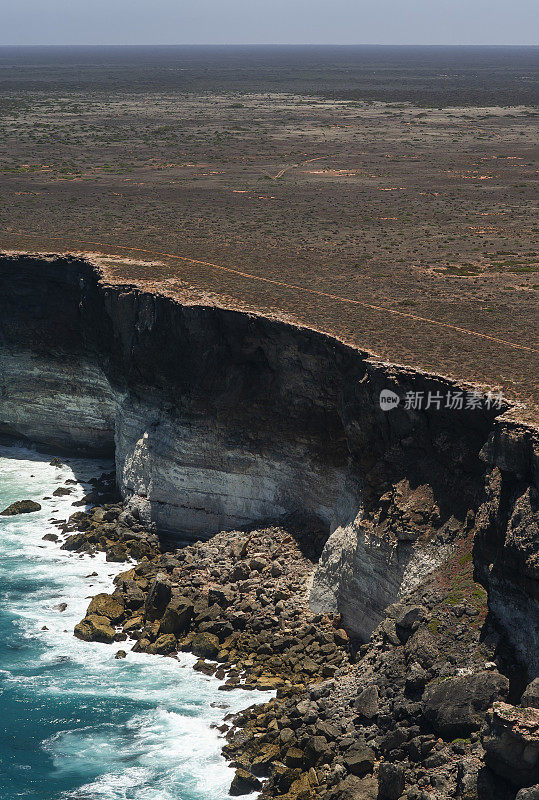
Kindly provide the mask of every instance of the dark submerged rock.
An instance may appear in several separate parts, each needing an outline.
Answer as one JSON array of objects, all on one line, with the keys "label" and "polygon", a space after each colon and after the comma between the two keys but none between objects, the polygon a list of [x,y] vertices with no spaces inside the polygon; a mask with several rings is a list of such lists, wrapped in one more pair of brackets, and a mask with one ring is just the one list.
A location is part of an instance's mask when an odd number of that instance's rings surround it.
[{"label": "dark submerged rock", "polygon": [[0,514],[2,516],[12,516],[22,514],[37,512],[42,508],[40,504],[32,500],[21,500],[13,503],[3,510]]}]

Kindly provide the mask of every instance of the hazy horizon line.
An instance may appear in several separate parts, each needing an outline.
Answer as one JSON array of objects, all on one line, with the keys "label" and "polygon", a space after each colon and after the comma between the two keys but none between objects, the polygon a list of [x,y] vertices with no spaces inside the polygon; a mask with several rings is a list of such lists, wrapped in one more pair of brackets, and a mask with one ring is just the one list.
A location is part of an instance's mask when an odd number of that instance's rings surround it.
[{"label": "hazy horizon line", "polygon": [[0,47],[56,48],[61,47],[120,47],[124,48],[143,47],[194,47],[221,47],[225,48],[230,47],[337,47],[341,48],[362,47],[432,48],[436,47],[453,48],[496,48],[500,47],[523,48],[532,48],[539,49],[539,43],[468,43],[451,44],[445,43],[373,43],[365,42],[349,43],[315,42],[308,43],[300,42],[277,42],[273,43],[253,42],[217,43],[213,42],[199,43],[117,43],[110,42],[92,43],[14,43],[0,42]]}]

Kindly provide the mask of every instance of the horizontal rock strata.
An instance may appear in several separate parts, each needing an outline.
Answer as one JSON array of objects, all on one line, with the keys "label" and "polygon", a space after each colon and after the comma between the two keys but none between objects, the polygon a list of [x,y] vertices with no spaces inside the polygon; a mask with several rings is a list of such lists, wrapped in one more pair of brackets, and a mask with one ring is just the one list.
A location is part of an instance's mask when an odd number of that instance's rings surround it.
[{"label": "horizontal rock strata", "polygon": [[[46,446],[91,453],[115,453],[117,482],[123,499],[144,526],[154,524],[159,533],[192,538],[210,536],[219,531],[276,521],[291,513],[314,519],[329,538],[312,580],[311,612],[341,614],[348,631],[366,640],[384,616],[384,609],[418,585],[472,532],[477,533],[474,554],[477,578],[488,588],[490,608],[511,641],[530,678],[537,674],[539,577],[537,555],[538,438],[535,430],[513,422],[497,408],[445,408],[444,397],[463,388],[444,378],[377,362],[332,337],[263,317],[220,308],[180,304],[172,298],[103,283],[97,266],[90,261],[66,256],[6,256],[0,259],[0,433],[26,438]],[[409,392],[443,399],[422,411],[406,407],[404,398]],[[402,400],[391,412],[380,409],[380,391],[394,391]]]}]

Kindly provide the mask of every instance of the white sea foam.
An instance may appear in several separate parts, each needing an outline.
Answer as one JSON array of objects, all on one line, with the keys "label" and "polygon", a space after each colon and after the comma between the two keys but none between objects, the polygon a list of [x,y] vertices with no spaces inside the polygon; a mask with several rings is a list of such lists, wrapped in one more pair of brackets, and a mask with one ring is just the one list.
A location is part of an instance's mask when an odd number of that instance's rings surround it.
[{"label": "white sea foam", "polygon": [[[8,573],[13,584],[22,588],[10,610],[22,638],[36,645],[25,652],[25,659],[34,659],[37,674],[0,669],[0,678],[4,685],[17,684],[29,690],[37,703],[65,697],[77,704],[79,725],[63,728],[61,718],[51,721],[51,733],[41,744],[52,760],[51,782],[81,777],[77,787],[55,795],[66,800],[225,800],[233,773],[220,754],[222,739],[212,724],[221,722],[224,714],[267,699],[272,695],[240,690],[224,694],[217,691],[218,682],[191,669],[195,657],[186,654],[176,659],[129,652],[125,660],[114,659],[117,646],[82,642],[73,636],[73,627],[84,615],[90,597],[100,591],[112,591],[114,575],[126,566],[107,563],[103,554],[82,556],[61,550],[58,543],[42,541],[45,533],[58,532],[51,520],[66,519],[75,510],[71,504],[88,490],[87,481],[104,469],[113,469],[109,463],[70,459],[60,468],[49,465],[49,459],[26,450],[0,447],[0,508],[18,499],[32,498],[43,504],[40,513],[0,519],[0,580]],[[52,491],[69,479],[78,481],[71,495],[53,498]],[[110,710],[109,721],[85,724],[96,708]],[[132,712],[117,716],[116,709],[127,705]],[[63,612],[60,604],[68,604]]]}]

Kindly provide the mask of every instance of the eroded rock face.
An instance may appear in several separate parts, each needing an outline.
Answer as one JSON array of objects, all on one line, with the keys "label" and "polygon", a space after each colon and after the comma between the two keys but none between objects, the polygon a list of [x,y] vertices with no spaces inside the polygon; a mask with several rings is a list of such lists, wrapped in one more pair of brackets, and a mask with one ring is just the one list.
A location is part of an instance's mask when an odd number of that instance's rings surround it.
[{"label": "eroded rock face", "polygon": [[[536,634],[528,632],[537,610],[536,537],[532,524],[536,509],[537,464],[532,458],[534,435],[529,429],[496,420],[497,410],[409,410],[402,404],[387,413],[380,408],[380,391],[441,393],[460,388],[441,377],[380,363],[326,335],[261,317],[213,307],[189,306],[128,287],[104,285],[94,264],[77,258],[20,256],[0,258],[0,432],[23,436],[46,445],[91,453],[116,452],[118,486],[131,511],[145,524],[154,523],[159,531],[206,537],[218,531],[295,513],[315,518],[329,538],[312,587],[312,607],[321,611],[340,611],[350,630],[365,639],[382,618],[384,608],[418,584],[450,551],[455,541],[472,527],[481,502],[486,473],[499,469],[501,484],[484,503],[479,515],[478,567],[492,606],[532,670],[537,666],[527,651]],[[125,547],[108,554],[117,561],[125,556]]]},{"label": "eroded rock face", "polygon": [[22,349],[22,345],[12,349],[2,348],[2,368],[0,372],[0,433],[12,434],[32,441],[41,442],[54,449],[85,452],[96,455],[111,455],[113,448],[114,425],[116,406],[116,398],[101,368],[83,356],[71,357],[66,354],[43,353]]},{"label": "eroded rock face", "polygon": [[539,436],[531,431],[528,437],[518,436],[519,431],[500,421],[488,439],[482,454],[490,468],[487,474],[485,496],[476,519],[476,536],[474,552],[477,577],[487,589],[489,596],[489,606],[513,643],[520,657],[527,666],[529,678],[539,676],[539,519],[538,500],[539,478]]},{"label": "eroded rock face", "polygon": [[403,480],[380,498],[378,507],[371,514],[363,510],[352,524],[339,528],[330,536],[322,554],[314,579],[311,594],[311,606],[314,611],[340,611],[348,628],[361,639],[367,639],[380,620],[380,611],[421,583],[427,575],[446,559],[457,536],[466,532],[469,522],[466,518],[460,522],[452,516],[441,522],[439,509],[433,500],[432,487],[427,484],[411,490],[408,480]]},{"label": "eroded rock face", "polygon": [[488,722],[481,739],[486,752],[485,762],[494,772],[519,787],[530,787],[539,782],[539,710],[531,707],[521,708],[500,702],[494,704],[488,718]]}]

